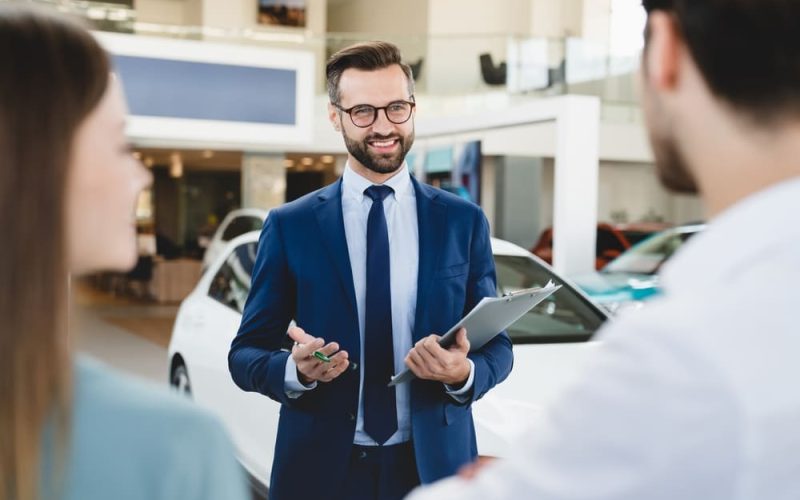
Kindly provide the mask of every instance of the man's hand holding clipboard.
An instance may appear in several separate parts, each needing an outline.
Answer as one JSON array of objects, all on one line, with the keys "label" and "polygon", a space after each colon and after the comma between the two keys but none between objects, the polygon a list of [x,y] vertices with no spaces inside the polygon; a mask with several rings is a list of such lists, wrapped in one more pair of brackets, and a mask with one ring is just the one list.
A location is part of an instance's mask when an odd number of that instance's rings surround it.
[{"label": "man's hand holding clipboard", "polygon": [[[473,351],[479,349],[495,336],[506,329],[526,313],[561,287],[561,285],[555,285],[551,282],[544,287],[520,290],[502,297],[482,299],[471,311],[438,340],[439,345],[443,350],[455,345],[462,350],[465,345],[468,351]],[[416,376],[409,368],[391,378],[389,385],[392,386],[412,380]],[[466,334],[461,334],[464,340],[458,339],[458,334],[462,329],[466,329]]]},{"label": "man's hand holding clipboard", "polygon": [[446,349],[440,344],[441,338],[437,335],[430,335],[418,341],[406,357],[405,363],[416,376],[422,379],[441,382],[451,387],[461,387],[468,378],[471,370],[470,362],[466,358],[470,350],[470,346],[466,330],[462,328],[456,332],[455,339]]}]

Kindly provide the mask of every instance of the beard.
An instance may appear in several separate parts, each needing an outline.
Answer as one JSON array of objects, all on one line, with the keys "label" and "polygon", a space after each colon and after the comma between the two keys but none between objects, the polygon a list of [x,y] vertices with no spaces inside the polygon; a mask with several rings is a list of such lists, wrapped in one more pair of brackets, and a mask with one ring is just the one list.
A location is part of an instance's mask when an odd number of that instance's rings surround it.
[{"label": "beard", "polygon": [[669,114],[664,112],[663,107],[654,92],[645,86],[642,97],[642,106],[650,143],[654,154],[657,175],[662,185],[667,189],[675,193],[684,194],[698,194],[698,186],[695,178],[677,141],[672,132],[673,128],[669,123]]},{"label": "beard", "polygon": [[698,194],[698,185],[686,162],[685,158],[672,137],[666,136],[659,136],[656,132],[650,131],[650,141],[654,153],[657,175],[662,185],[672,192],[682,194]]},{"label": "beard", "polygon": [[[388,174],[397,171],[402,165],[406,156],[413,144],[415,136],[413,129],[408,135],[404,136],[396,134],[385,135],[375,134],[370,134],[361,141],[350,138],[343,129],[342,133],[348,152],[359,162],[366,168],[379,174]],[[396,152],[388,154],[380,154],[370,150],[369,142],[379,140],[394,140],[398,140],[398,147]]]}]

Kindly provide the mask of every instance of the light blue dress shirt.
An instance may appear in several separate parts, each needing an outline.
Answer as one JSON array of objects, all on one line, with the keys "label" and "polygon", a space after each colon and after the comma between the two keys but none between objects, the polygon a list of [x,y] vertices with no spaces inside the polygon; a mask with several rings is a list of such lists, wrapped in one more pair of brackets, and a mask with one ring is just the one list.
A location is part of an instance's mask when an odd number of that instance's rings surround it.
[{"label": "light blue dress shirt", "polygon": [[[412,347],[416,311],[419,250],[419,244],[416,196],[406,164],[384,184],[395,191],[383,201],[389,235],[392,308],[392,319],[395,374],[405,369],[405,358]],[[366,283],[367,219],[373,201],[363,192],[374,183],[354,172],[348,164],[343,174],[342,193],[342,206],[348,251],[350,260],[357,305],[361,341],[359,403],[354,444],[368,446],[378,446],[376,442],[365,432],[363,414],[363,392],[364,364],[370,361],[364,358],[364,342]],[[396,386],[396,400],[398,429],[384,445],[391,445],[409,441],[411,437],[410,396],[410,383]],[[304,391],[316,388],[316,383],[306,386],[299,382],[294,361],[290,356],[286,366],[286,392],[291,397],[299,397]],[[471,389],[474,377],[474,364],[470,361],[470,376],[462,388],[454,390],[446,386],[447,391],[456,401],[463,402],[463,397]]]},{"label": "light blue dress shirt", "polygon": [[87,358],[80,358],[75,365],[72,427],[62,483],[53,482],[54,458],[52,432],[45,432],[42,465],[42,498],[50,500],[170,500],[179,499],[202,500],[250,500],[241,466],[236,461],[233,448],[228,437],[214,417],[185,399],[169,392],[166,387],[154,387],[118,374]]}]

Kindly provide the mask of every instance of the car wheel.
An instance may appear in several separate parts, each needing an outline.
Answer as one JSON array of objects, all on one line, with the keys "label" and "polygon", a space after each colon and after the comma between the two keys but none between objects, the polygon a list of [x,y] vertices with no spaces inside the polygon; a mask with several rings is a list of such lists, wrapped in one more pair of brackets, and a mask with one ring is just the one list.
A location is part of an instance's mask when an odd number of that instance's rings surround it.
[{"label": "car wheel", "polygon": [[191,397],[191,385],[187,369],[183,363],[178,363],[173,370],[170,379],[170,385],[179,393],[188,397]]}]

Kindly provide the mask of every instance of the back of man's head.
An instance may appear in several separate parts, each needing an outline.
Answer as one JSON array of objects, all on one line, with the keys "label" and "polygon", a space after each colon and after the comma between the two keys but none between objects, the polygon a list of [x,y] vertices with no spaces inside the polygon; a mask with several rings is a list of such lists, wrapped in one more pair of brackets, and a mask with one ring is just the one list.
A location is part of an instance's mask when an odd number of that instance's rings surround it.
[{"label": "back of man's head", "polygon": [[400,66],[408,82],[409,96],[414,94],[414,80],[410,66],[402,62],[401,50],[392,43],[381,41],[371,41],[356,44],[345,48],[333,54],[327,62],[326,71],[327,89],[331,103],[338,103],[340,98],[339,91],[339,82],[344,71],[351,68],[360,70],[371,71],[381,69],[395,65]]},{"label": "back of man's head", "polygon": [[660,10],[671,14],[699,70],[712,92],[740,112],[760,122],[769,122],[800,118],[800,0],[642,0],[648,14]]}]

